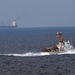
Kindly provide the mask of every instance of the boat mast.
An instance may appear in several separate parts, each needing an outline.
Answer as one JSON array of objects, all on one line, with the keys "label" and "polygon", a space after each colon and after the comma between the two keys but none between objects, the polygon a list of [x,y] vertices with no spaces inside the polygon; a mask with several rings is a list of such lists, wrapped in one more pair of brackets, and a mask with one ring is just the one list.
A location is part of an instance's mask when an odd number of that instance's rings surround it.
[{"label": "boat mast", "polygon": [[58,39],[60,43],[64,43],[63,36],[62,37],[62,32],[57,32]]}]

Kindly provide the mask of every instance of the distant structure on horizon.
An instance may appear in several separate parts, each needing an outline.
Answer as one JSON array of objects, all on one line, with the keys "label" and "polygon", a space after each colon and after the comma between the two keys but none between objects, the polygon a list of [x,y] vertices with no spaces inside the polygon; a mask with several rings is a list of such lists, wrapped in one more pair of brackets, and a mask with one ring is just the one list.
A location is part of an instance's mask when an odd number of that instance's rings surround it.
[{"label": "distant structure on horizon", "polygon": [[2,21],[2,25],[1,23],[0,28],[16,28],[17,26],[17,24],[15,20],[13,21],[10,23],[10,21],[8,25],[5,25]]},{"label": "distant structure on horizon", "polygon": [[16,27],[17,27],[17,25],[16,21],[12,21],[12,22],[11,26]]}]

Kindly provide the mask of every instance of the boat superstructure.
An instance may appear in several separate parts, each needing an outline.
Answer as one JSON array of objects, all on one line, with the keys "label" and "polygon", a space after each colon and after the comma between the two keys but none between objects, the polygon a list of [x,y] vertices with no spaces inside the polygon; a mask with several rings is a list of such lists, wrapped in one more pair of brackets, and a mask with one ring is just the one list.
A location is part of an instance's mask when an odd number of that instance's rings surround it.
[{"label": "boat superstructure", "polygon": [[16,27],[17,27],[17,25],[16,21],[12,21],[12,22],[11,26]]},{"label": "boat superstructure", "polygon": [[62,32],[57,32],[58,41],[58,45],[57,43],[53,48],[46,48],[42,49],[42,52],[49,52],[56,53],[65,52],[70,50],[74,50],[74,46],[71,45],[69,39],[66,43],[66,41],[64,41],[63,37]]}]

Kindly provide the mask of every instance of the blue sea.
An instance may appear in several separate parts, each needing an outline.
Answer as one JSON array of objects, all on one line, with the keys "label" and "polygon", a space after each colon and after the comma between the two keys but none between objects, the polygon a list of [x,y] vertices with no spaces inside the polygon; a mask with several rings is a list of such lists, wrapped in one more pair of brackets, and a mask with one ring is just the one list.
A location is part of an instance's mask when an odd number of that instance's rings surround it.
[{"label": "blue sea", "polygon": [[75,27],[40,27],[36,28],[22,28],[10,29],[6,29],[0,30],[0,53],[19,53],[34,52],[40,52],[42,48],[49,47],[56,45],[58,42],[58,37],[57,39],[56,34],[59,30],[60,31],[63,33],[64,40],[68,41],[69,40],[75,47]]},{"label": "blue sea", "polygon": [[[59,30],[60,31],[64,34],[63,35],[64,40],[68,41],[69,40],[74,47],[75,45],[75,27],[34,27],[32,28],[18,28],[4,29],[0,29],[0,75],[75,75],[75,55],[71,54],[73,55],[57,55],[41,56],[37,54],[38,53],[40,53],[42,49],[48,47],[52,47],[58,43],[58,37],[57,39],[56,34]],[[27,56],[23,57],[22,57],[19,55],[18,54],[26,54],[28,55]],[[16,56],[12,56],[15,54],[16,54],[18,55]],[[29,55],[31,56],[29,57],[27,57]],[[36,53],[38,56],[37,58]],[[30,53],[28,54],[26,53]],[[34,54],[34,58],[33,56]],[[3,55],[4,54],[6,55]]]}]

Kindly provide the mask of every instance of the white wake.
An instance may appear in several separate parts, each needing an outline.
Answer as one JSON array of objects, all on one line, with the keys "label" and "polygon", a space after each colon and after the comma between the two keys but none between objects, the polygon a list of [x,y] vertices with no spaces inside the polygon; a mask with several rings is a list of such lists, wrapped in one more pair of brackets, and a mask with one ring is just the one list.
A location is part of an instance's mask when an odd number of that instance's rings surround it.
[{"label": "white wake", "polygon": [[37,53],[31,52],[20,54],[0,54],[0,55],[11,56],[17,56],[24,57],[37,56],[42,56],[53,55],[57,55],[70,54],[75,54],[75,50],[73,50],[69,51],[71,50],[68,51],[59,53],[55,53],[45,52],[35,52]]},{"label": "white wake", "polygon": [[49,53],[45,53],[43,54],[40,52],[35,53],[33,52],[27,52],[29,53],[17,54],[0,54],[0,55],[11,56],[19,56],[24,57],[27,56],[25,57],[30,56],[42,56],[49,55]]}]

